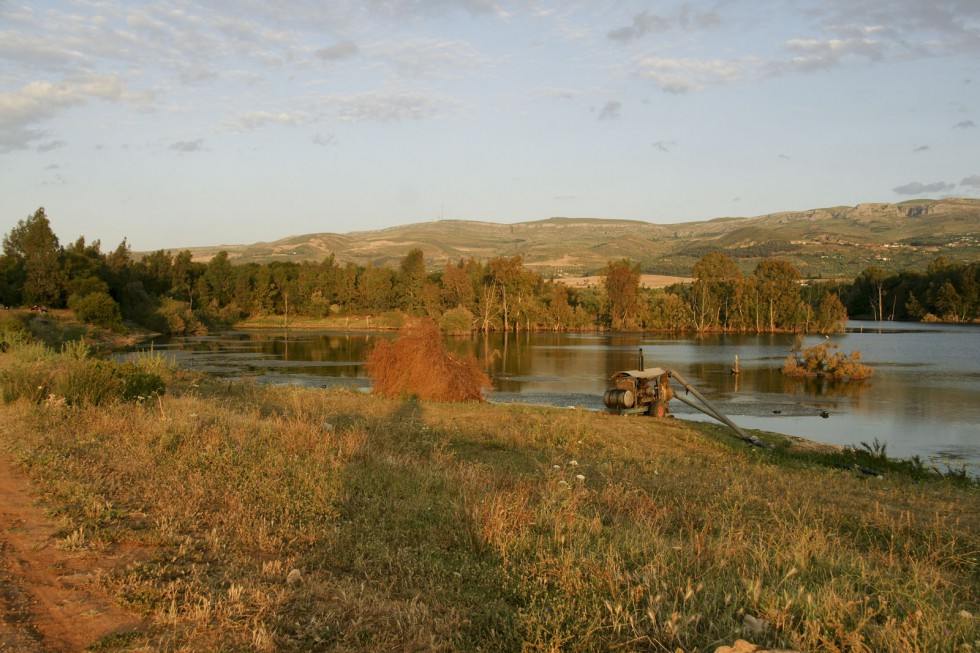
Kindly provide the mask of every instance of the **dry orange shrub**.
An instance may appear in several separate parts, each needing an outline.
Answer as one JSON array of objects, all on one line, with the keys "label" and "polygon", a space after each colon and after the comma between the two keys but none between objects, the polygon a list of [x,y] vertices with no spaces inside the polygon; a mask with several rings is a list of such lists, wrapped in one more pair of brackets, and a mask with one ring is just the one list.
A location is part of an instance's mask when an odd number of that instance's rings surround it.
[{"label": "dry orange shrub", "polygon": [[783,374],[793,376],[828,378],[838,380],[863,380],[872,376],[874,372],[872,368],[859,362],[861,358],[861,351],[852,351],[849,355],[839,351],[839,346],[835,343],[823,343],[809,347],[786,358],[782,367]]},{"label": "dry orange shrub", "polygon": [[479,367],[477,360],[471,356],[462,360],[447,352],[437,325],[432,320],[422,319],[408,324],[401,329],[399,337],[393,342],[379,341],[374,347],[367,360],[367,372],[373,382],[373,393],[391,397],[413,395],[424,400],[451,401],[481,401],[485,391],[492,390],[492,384],[489,378]]}]

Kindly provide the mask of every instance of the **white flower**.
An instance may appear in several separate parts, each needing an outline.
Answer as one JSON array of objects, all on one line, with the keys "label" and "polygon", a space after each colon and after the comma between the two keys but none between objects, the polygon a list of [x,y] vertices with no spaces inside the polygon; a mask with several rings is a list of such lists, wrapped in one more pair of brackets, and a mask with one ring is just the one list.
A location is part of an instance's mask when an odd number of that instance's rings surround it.
[{"label": "white flower", "polygon": [[578,466],[578,462],[575,460],[571,460],[569,463],[569,465],[574,467],[577,466]]},{"label": "white flower", "polygon": [[579,475],[576,475],[576,479],[581,482],[584,482],[585,480],[585,476],[581,474],[577,474]]}]

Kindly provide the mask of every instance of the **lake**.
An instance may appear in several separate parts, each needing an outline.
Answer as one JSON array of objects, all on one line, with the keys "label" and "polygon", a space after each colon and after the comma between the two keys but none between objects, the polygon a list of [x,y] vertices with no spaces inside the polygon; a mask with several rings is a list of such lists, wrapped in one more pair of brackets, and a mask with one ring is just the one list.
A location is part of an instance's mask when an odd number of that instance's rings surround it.
[{"label": "lake", "polygon": [[[869,381],[838,383],[784,377],[778,370],[796,338],[789,334],[711,334],[702,336],[644,333],[533,333],[447,338],[449,349],[460,354],[473,354],[485,362],[495,388],[490,401],[535,403],[603,410],[601,397],[613,372],[637,367],[638,351],[642,346],[646,366],[675,369],[740,426],[806,437],[818,441],[846,445],[882,441],[892,457],[920,456],[939,465],[967,466],[974,475],[980,468],[980,328],[972,326],[850,321],[846,332],[828,338],[845,352],[859,350],[876,373]],[[231,331],[213,335],[156,340],[152,346],[181,366],[229,378],[248,378],[260,383],[286,383],[318,387],[347,386],[370,388],[362,363],[376,338],[394,338],[393,334],[296,331]],[[709,419],[674,400],[670,410],[682,419]],[[736,376],[729,372],[737,354],[741,373]],[[807,337],[806,346],[825,340],[823,335]]]}]

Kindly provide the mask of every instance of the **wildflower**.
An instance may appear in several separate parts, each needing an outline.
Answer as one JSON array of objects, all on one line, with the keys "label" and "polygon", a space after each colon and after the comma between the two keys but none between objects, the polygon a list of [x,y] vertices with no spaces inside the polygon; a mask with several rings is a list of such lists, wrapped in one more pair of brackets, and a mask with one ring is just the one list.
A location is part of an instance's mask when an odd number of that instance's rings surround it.
[{"label": "wildflower", "polygon": [[578,466],[578,462],[575,460],[571,460],[569,463],[569,465],[573,467]]},{"label": "wildflower", "polygon": [[581,474],[577,474],[579,475],[576,475],[576,479],[581,482],[584,482],[585,480],[585,476]]}]

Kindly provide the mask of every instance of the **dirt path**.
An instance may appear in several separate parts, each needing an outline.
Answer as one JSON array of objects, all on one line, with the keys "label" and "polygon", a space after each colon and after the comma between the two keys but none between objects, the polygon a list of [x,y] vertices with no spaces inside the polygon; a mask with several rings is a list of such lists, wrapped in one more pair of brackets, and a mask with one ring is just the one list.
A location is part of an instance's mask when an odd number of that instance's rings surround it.
[{"label": "dirt path", "polygon": [[104,635],[139,630],[142,625],[139,617],[116,606],[97,586],[98,571],[117,566],[120,562],[108,556],[92,552],[72,552],[55,548],[57,527],[35,503],[29,482],[6,454],[0,454],[0,652],[80,652]]}]

